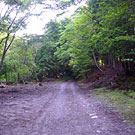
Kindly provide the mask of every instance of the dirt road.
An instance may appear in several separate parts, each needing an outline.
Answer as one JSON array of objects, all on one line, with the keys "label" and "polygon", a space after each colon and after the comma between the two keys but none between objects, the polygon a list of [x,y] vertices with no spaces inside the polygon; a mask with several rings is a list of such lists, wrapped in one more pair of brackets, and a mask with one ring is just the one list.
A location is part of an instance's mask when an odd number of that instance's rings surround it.
[{"label": "dirt road", "polygon": [[129,126],[114,113],[110,109],[106,107],[98,100],[91,95],[81,92],[80,88],[76,84],[72,82],[64,82],[62,83],[51,83],[46,86],[38,87],[34,88],[34,87],[30,89],[21,87],[18,91],[11,92],[5,93],[0,93],[0,135],[135,135],[135,129]]}]

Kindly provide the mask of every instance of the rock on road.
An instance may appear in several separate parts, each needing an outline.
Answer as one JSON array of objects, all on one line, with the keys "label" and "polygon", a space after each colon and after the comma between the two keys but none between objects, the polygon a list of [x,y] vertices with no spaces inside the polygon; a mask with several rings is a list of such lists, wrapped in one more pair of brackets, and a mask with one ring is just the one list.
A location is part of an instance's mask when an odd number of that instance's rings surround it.
[{"label": "rock on road", "polygon": [[60,83],[50,83],[47,88],[43,86],[36,90],[33,90],[29,93],[22,93],[18,96],[14,95],[10,96],[3,100],[0,100],[0,135],[135,135],[135,129],[127,124],[121,119],[117,115],[102,104],[99,100],[95,98],[90,94],[89,95],[85,93],[81,92],[80,88],[73,82],[64,82]]}]

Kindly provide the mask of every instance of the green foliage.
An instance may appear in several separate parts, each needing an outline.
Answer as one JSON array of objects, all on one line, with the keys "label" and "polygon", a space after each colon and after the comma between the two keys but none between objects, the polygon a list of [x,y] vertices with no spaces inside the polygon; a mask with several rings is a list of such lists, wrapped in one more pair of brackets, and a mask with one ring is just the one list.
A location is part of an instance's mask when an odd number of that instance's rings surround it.
[{"label": "green foliage", "polygon": [[[114,0],[116,1],[108,0],[99,0],[95,1],[93,0],[89,0],[87,3],[88,5],[75,12],[74,16],[68,20],[63,20],[68,23],[59,22],[59,24],[55,22],[51,22],[47,26],[46,37],[48,37],[45,42],[48,43],[45,47],[49,46],[51,51],[51,46],[55,46],[53,53],[49,59],[51,60],[51,57],[55,58],[56,63],[54,65],[57,63],[58,67],[63,66],[73,70],[72,71],[77,78],[87,78],[93,66],[102,66],[106,64],[110,63],[110,67],[114,65],[114,61],[117,63],[121,62],[125,66],[127,61],[134,64],[134,59],[135,50],[134,46],[135,38],[134,34],[133,25],[134,15],[129,8],[130,5],[135,6],[129,1],[122,1]],[[125,72],[129,71],[134,73],[134,69],[131,67],[126,68],[124,67]],[[43,57],[43,59],[47,58],[48,56]],[[63,4],[67,4],[68,3],[63,2]],[[43,50],[49,50],[44,48]],[[46,51],[42,52],[45,53]],[[46,63],[48,62],[43,62]]]},{"label": "green foliage", "polygon": [[40,45],[38,40],[34,40],[39,38],[36,37],[31,35],[32,36],[25,36],[21,38],[15,39],[14,43],[13,43],[12,47],[7,53],[1,73],[1,79],[0,77],[1,81],[4,75],[5,78],[7,82],[8,81],[18,82],[22,80],[27,80],[36,79],[36,67],[35,60],[37,49],[40,48]]},{"label": "green foliage", "polygon": [[47,77],[57,77],[57,69],[58,71],[57,59],[54,55],[54,53],[56,50],[56,42],[58,41],[60,32],[60,27],[59,29],[60,24],[56,21],[51,21],[46,25],[45,30],[45,34],[42,40],[43,40],[43,46],[38,51],[36,59],[36,63],[38,67],[38,77],[39,75],[41,80]]},{"label": "green foliage", "polygon": [[[131,75],[135,73],[135,45],[134,47],[135,41],[135,9],[134,0],[88,0],[86,5],[83,7],[78,9],[70,18],[66,18],[60,22],[56,20],[51,20],[45,27],[45,34],[38,36],[27,36],[15,41],[14,46],[9,52],[6,58],[5,65],[12,65],[10,70],[7,68],[7,72],[12,73],[16,72],[16,77],[20,73],[19,78],[27,78],[26,75],[30,77],[37,78],[37,76],[41,79],[47,77],[74,76],[77,78],[88,78],[91,73],[93,68],[101,69],[103,65],[104,66],[108,65],[114,68],[120,65],[126,75]],[[46,9],[47,7],[46,1],[39,0],[17,1],[12,1],[5,0],[5,5],[10,8],[7,10],[9,14],[4,16],[0,19],[0,39],[1,43],[0,47],[2,50],[2,47],[6,41],[6,37],[10,32],[9,40],[7,41],[11,41],[12,34],[11,33],[15,33],[19,29],[25,27],[25,19],[32,13],[29,13],[31,7],[35,4],[39,4],[44,5]],[[72,4],[76,4],[81,1],[72,0],[66,1],[56,1],[48,6],[51,8],[65,8]],[[10,11],[12,7],[16,15],[17,15],[25,11],[26,14],[22,17],[19,17],[13,21]],[[16,62],[9,63],[10,59],[14,59]],[[11,70],[15,66],[16,71]],[[2,75],[5,73],[3,68]],[[11,52],[15,54],[11,56]],[[19,59],[19,65],[17,58]]]},{"label": "green foliage", "polygon": [[[135,116],[134,114],[135,110],[135,99],[131,98],[132,97],[135,95],[135,92],[131,91],[125,91],[121,92],[122,91],[116,90],[112,91],[108,89],[104,88],[98,88],[100,89],[95,89],[92,91],[91,92],[101,99],[103,99],[101,100],[108,104],[108,106],[113,107],[115,110],[117,112],[121,114],[122,114],[123,118],[128,122],[131,124],[135,125],[135,120],[134,122]],[[125,93],[125,92],[126,92],[126,96]]]},{"label": "green foliage", "polygon": [[[67,53],[68,53],[74,72],[82,76],[84,72],[85,73],[87,74],[90,69],[90,67],[94,65],[96,63],[94,63],[92,54],[96,52],[96,55],[97,63],[100,59],[104,62],[107,61],[105,56],[109,54],[110,58],[107,58],[108,59],[115,59],[117,62],[118,60],[125,65],[126,63],[125,61],[133,62],[131,63],[134,64],[134,56],[135,49],[133,45],[134,45],[135,39],[133,28],[133,24],[129,20],[133,20],[133,11],[131,14],[131,9],[129,10],[130,1],[120,1],[114,0],[116,1],[108,0],[110,1],[105,0],[95,1],[91,0],[88,2],[88,6],[84,7],[79,13],[74,16],[71,22],[67,25],[60,38],[60,42],[63,43],[62,46],[58,48],[56,53],[59,52],[63,52],[57,56],[63,56],[67,57]],[[127,70],[125,67],[125,72],[130,69],[133,67],[129,67]],[[103,63],[103,65],[106,64],[106,63]],[[133,72],[133,68],[132,71],[130,70],[132,72]],[[65,43],[63,42],[66,41]]]}]

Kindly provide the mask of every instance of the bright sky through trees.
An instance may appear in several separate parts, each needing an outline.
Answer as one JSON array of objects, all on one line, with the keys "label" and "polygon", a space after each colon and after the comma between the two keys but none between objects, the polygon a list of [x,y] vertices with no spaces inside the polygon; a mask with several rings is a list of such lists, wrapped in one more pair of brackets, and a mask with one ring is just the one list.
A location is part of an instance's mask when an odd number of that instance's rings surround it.
[{"label": "bright sky through trees", "polygon": [[[24,34],[37,34],[39,35],[44,33],[43,27],[44,29],[45,25],[46,24],[52,19],[53,20],[55,19],[57,14],[59,14],[63,12],[63,10],[54,10],[48,9],[39,16],[33,16],[28,19],[26,29],[18,31],[17,34],[17,36],[20,36]],[[64,17],[71,16],[77,8],[84,5],[86,3],[84,2],[80,3],[82,4],[74,5],[70,7],[65,10],[66,13],[65,14],[58,17],[56,18],[60,20],[64,18]],[[41,12],[42,8],[40,5],[38,5],[33,12],[36,13],[37,13]]]}]

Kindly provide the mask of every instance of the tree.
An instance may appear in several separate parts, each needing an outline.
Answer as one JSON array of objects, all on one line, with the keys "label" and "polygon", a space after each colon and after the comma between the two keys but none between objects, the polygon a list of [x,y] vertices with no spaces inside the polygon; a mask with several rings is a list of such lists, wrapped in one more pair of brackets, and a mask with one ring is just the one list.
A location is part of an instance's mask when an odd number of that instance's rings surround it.
[{"label": "tree", "polygon": [[[102,71],[101,66],[105,65],[109,65],[110,67],[115,68],[120,65],[122,65],[124,70],[126,74],[132,73],[135,71],[133,67],[134,63],[134,45],[135,37],[133,33],[134,19],[133,14],[133,8],[132,13],[129,9],[129,5],[134,5],[129,1],[122,1],[114,0],[116,1],[108,0],[103,0],[95,1],[91,0],[88,2],[88,6],[84,7],[79,14],[75,14],[71,22],[61,34],[60,41],[62,45],[57,49],[58,57],[64,58],[63,56],[70,58],[74,71],[79,71],[78,75],[79,74],[89,71],[92,65],[96,65],[98,69]],[[85,60],[89,60],[88,64]],[[83,66],[80,65],[83,63]]]},{"label": "tree", "polygon": [[[0,18],[1,16],[0,23],[0,44],[4,45],[3,46],[3,51],[0,63],[0,73],[2,68],[2,67],[4,59],[5,59],[5,56],[8,50],[13,42],[15,38],[15,33],[20,29],[24,27],[25,27],[25,21],[28,17],[31,14],[28,11],[28,9],[29,5],[26,5],[24,2],[20,1],[10,1],[7,0],[0,2],[1,6],[2,4],[1,11]],[[21,14],[24,12],[25,12],[25,14]]]},{"label": "tree", "polygon": [[0,73],[2,68],[2,67],[5,56],[8,50],[13,42],[15,38],[15,35],[18,30],[20,30],[26,26],[26,21],[29,17],[29,16],[33,15],[32,11],[36,6],[40,4],[43,8],[43,10],[35,15],[40,15],[45,10],[49,8],[50,9],[58,9],[64,7],[70,3],[72,2],[73,4],[73,1],[67,2],[63,5],[63,1],[59,1],[55,0],[48,4],[49,3],[45,0],[11,0],[2,0],[0,3],[1,6],[0,11],[1,11],[0,16],[0,45],[1,43],[4,47],[3,46],[3,51],[0,63]]},{"label": "tree", "polygon": [[40,36],[32,35],[25,35],[20,38],[16,38],[13,43],[12,46],[7,53],[6,58],[3,64],[3,67],[1,73],[1,79],[6,79],[6,81],[10,81],[17,82],[23,81],[24,82],[30,80],[36,80],[38,81],[37,73],[36,58],[38,49],[41,48],[42,42],[40,39],[41,38]]},{"label": "tree", "polygon": [[[72,17],[63,20],[59,22],[55,20],[50,21],[45,27],[45,31],[44,35],[37,36],[23,37],[25,42],[26,47],[22,45],[22,47],[25,51],[21,53],[20,57],[25,58],[25,52],[30,52],[28,57],[32,58],[34,62],[30,61],[25,63],[21,62],[27,67],[29,65],[34,68],[27,68],[33,75],[36,74],[39,78],[43,79],[46,77],[71,76],[73,75],[77,78],[88,78],[93,70],[97,69],[103,72],[103,66],[108,66],[112,69],[118,69],[123,70],[125,74],[134,74],[135,72],[134,65],[135,67],[135,49],[134,45],[135,41],[134,30],[134,24],[135,20],[134,13],[134,0],[98,0],[96,1],[92,0],[87,1],[87,5],[81,8],[77,9]],[[72,2],[70,1],[66,2],[60,1],[55,1],[54,5],[50,5],[50,8],[56,9],[53,7],[60,8],[69,6]],[[6,42],[6,31],[1,34],[1,48]],[[1,22],[1,31],[3,31],[7,28],[6,26],[7,22]],[[12,44],[12,39],[14,40],[13,34],[10,34],[8,40],[8,45]],[[36,1],[37,4],[42,4],[42,6],[48,6],[45,1]],[[40,47],[34,47],[33,50],[35,54],[28,51],[35,44]],[[31,4],[33,5],[34,0]]]},{"label": "tree", "polygon": [[56,42],[58,41],[60,32],[60,27],[59,29],[60,24],[55,20],[56,21],[51,21],[46,25],[45,29],[45,33],[43,37],[42,36],[43,44],[42,46],[38,51],[36,59],[36,62],[39,68],[38,67],[39,76],[42,76],[39,78],[44,78],[48,76],[49,77],[53,77],[53,76],[57,77],[57,60],[55,56],[54,57],[54,53],[56,50]]}]

